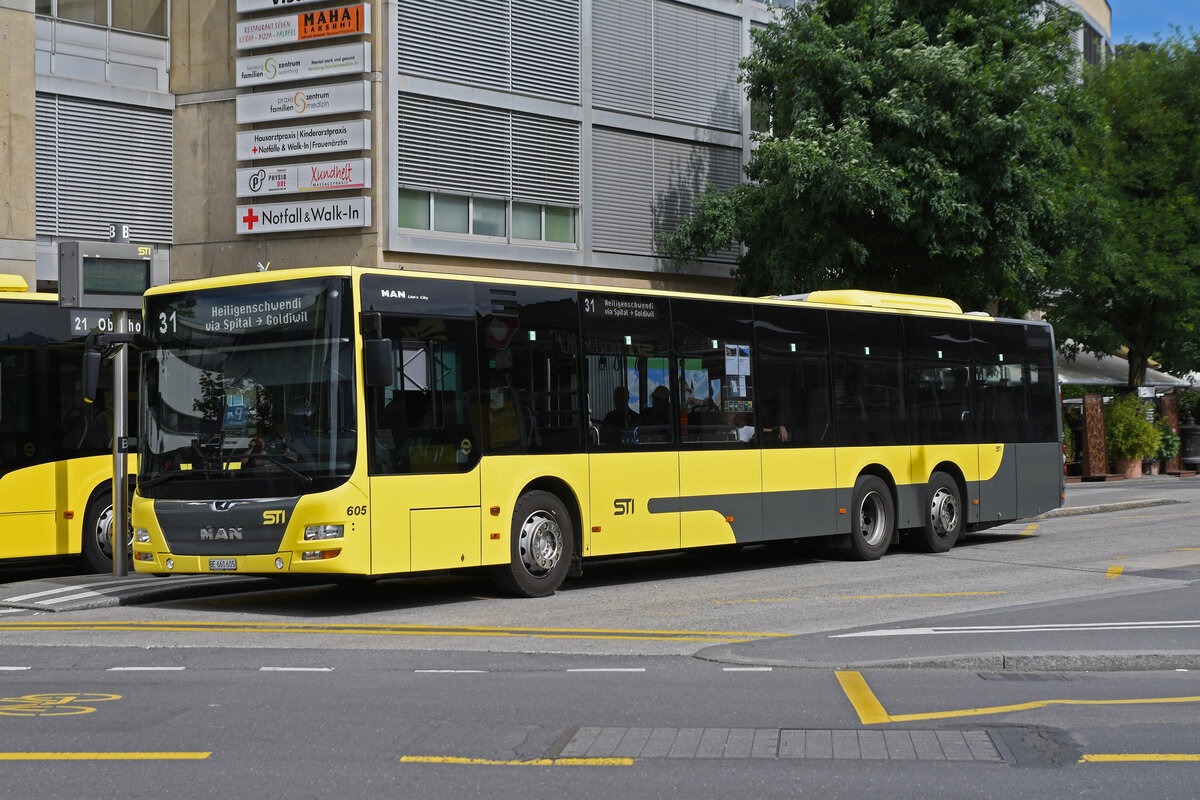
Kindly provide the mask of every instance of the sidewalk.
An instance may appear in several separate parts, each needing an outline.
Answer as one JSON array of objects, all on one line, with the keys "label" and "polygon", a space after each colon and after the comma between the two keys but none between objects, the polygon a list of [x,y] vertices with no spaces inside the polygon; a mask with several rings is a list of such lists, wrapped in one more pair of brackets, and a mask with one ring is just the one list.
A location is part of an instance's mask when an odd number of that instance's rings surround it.
[{"label": "sidewalk", "polygon": [[1200,476],[1192,475],[1185,477],[1160,475],[1110,481],[1066,483],[1064,507],[1042,514],[1042,518],[1122,510],[1132,508],[1178,503],[1200,498]]}]

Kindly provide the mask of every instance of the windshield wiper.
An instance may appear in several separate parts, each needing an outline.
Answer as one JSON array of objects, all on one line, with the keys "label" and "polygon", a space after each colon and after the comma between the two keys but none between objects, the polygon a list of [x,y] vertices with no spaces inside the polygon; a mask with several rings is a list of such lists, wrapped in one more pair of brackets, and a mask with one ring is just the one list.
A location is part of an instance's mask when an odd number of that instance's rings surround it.
[{"label": "windshield wiper", "polygon": [[222,474],[224,470],[205,468],[200,469],[178,470],[168,471],[144,480],[139,480],[138,487],[143,489],[150,488],[161,483],[183,477],[192,477],[207,476],[215,474]]},{"label": "windshield wiper", "polygon": [[311,485],[313,481],[312,475],[302,472],[290,464],[284,459],[281,456],[269,453],[255,453],[250,458],[262,458],[281,468],[286,472],[295,477],[301,479],[306,487]]}]

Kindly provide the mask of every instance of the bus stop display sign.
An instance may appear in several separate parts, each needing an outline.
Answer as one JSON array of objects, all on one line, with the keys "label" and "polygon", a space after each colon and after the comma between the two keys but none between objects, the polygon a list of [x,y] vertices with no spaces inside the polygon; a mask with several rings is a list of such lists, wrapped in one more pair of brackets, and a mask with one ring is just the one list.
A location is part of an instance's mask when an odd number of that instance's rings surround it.
[{"label": "bus stop display sign", "polygon": [[64,307],[93,308],[120,310],[141,310],[142,294],[151,287],[153,246],[105,242],[67,241],[59,244],[59,289],[60,305]]}]

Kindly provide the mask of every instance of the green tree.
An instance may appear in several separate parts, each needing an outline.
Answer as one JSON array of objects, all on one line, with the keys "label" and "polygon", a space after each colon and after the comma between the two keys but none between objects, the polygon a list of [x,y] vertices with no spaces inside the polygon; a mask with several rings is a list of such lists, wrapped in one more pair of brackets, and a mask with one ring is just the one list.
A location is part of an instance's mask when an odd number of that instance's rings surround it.
[{"label": "green tree", "polygon": [[1116,57],[1087,75],[1086,92],[1104,125],[1084,131],[1079,182],[1081,213],[1093,213],[1104,220],[1100,235],[1082,245],[1080,258],[1064,261],[1055,278],[1062,291],[1048,312],[1061,340],[1069,337],[1075,348],[1104,354],[1128,347],[1130,386],[1144,384],[1147,358],[1155,357],[1170,369],[1184,371],[1200,368],[1200,57],[1200,36],[1187,41],[1177,36],[1152,44],[1121,46]]},{"label": "green tree", "polygon": [[681,265],[736,243],[745,246],[734,270],[738,293],[790,293],[838,286],[945,295],[966,306],[1018,313],[1034,303],[1048,265],[1066,249],[1062,177],[1069,173],[1081,105],[1069,33],[1078,18],[1040,0],[813,0],[754,33],[754,53],[741,63],[742,78],[759,120],[769,119],[770,134],[760,134],[745,174],[750,181],[725,192],[709,191],[697,199],[693,213],[660,241],[664,253]]}]

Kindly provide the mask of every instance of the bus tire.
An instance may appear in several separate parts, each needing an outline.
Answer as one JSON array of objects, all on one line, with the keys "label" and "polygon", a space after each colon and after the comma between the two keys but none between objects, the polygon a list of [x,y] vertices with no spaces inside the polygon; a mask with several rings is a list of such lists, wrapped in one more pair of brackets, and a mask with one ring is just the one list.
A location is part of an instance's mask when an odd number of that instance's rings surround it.
[{"label": "bus tire", "polygon": [[[85,514],[82,536],[82,551],[86,560],[93,570],[99,573],[113,573],[113,549],[112,551],[114,512],[111,488],[106,488],[99,491],[88,504]],[[131,540],[126,542],[127,554],[126,564],[131,566]]]},{"label": "bus tire", "polygon": [[573,556],[574,534],[570,515],[562,501],[550,492],[536,490],[522,494],[515,505],[511,527],[509,564],[493,568],[492,578],[502,590],[512,595],[528,597],[541,597],[553,594],[566,577]]},{"label": "bus tire", "polygon": [[923,550],[933,553],[943,553],[950,550],[963,532],[964,520],[961,490],[956,482],[948,473],[936,472],[931,476],[927,491],[927,511],[918,541]]},{"label": "bus tire", "polygon": [[881,478],[873,475],[861,475],[855,485],[853,496],[850,540],[854,555],[861,560],[877,560],[885,554],[894,536],[896,518],[894,501],[887,485]]}]

